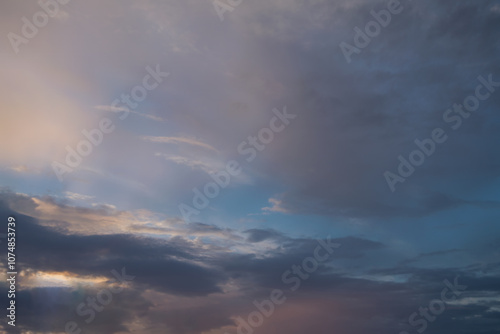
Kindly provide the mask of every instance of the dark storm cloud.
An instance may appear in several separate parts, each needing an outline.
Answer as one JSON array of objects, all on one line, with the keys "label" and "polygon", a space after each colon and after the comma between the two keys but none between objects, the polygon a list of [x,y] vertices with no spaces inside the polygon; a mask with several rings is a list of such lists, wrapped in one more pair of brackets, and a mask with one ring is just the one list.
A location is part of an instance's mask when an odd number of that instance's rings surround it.
[{"label": "dark storm cloud", "polygon": [[[356,216],[370,219],[411,216],[422,216],[469,204],[467,187],[472,186],[478,189],[498,176],[498,155],[493,155],[494,145],[499,139],[495,125],[499,115],[493,112],[500,104],[500,92],[495,92],[464,124],[455,134],[442,119],[443,112],[455,103],[462,103],[465,97],[473,93],[478,76],[492,74],[496,81],[500,81],[500,68],[497,64],[498,52],[497,32],[500,28],[499,16],[490,2],[458,1],[433,2],[429,1],[401,1],[405,8],[359,55],[354,55],[352,64],[347,65],[337,45],[342,39],[352,42],[353,26],[361,26],[371,20],[370,9],[381,10],[385,2],[364,2],[354,7],[349,19],[340,18],[342,25],[329,38],[312,29],[307,30],[310,44],[307,50],[303,49],[298,38],[273,49],[287,48],[290,62],[302,76],[289,82],[296,95],[290,97],[289,107],[299,114],[301,121],[286,134],[288,149],[274,152],[276,164],[264,166],[266,173],[278,178],[288,185],[288,191],[280,197],[284,209],[292,213]],[[383,177],[383,171],[398,169],[398,155],[408,156],[415,148],[414,140],[428,138],[434,127],[442,127],[450,137],[404,184],[398,184],[397,193],[392,195]],[[320,2],[326,12],[334,3]],[[448,190],[451,185],[459,187],[459,193]]]},{"label": "dark storm cloud", "polygon": [[[318,276],[325,275],[319,278],[311,279],[307,289],[320,289],[326,285],[335,284],[346,280],[340,275],[329,275],[332,269],[331,265],[337,260],[344,260],[361,259],[370,251],[381,249],[385,246],[378,242],[353,237],[341,238],[331,238],[318,240],[310,239],[294,239],[280,235],[280,246],[268,252],[265,257],[251,254],[239,254],[231,255],[219,260],[219,265],[224,268],[224,272],[234,279],[239,279],[245,287],[250,289],[255,290],[257,285],[261,289],[282,288],[283,284],[282,277],[285,271],[290,269],[293,265],[301,265],[304,259],[313,256],[315,250],[318,246],[323,249],[322,245],[330,243],[340,245],[317,270]],[[260,231],[265,232],[263,230],[256,230],[253,232]]]},{"label": "dark storm cloud", "polygon": [[[17,312],[16,328],[8,328],[10,333],[24,333],[29,330],[44,333],[54,333],[65,332],[66,322],[75,322],[83,333],[114,333],[128,331],[124,324],[136,316],[142,316],[152,305],[143,298],[140,291],[127,289],[118,294],[113,295],[112,301],[101,312],[97,312],[94,320],[89,323],[84,322],[89,316],[79,316],[76,312],[77,306],[81,303],[86,303],[86,298],[95,297],[98,291],[88,288],[80,288],[76,290],[72,288],[51,287],[41,288],[37,287],[21,291],[16,294]],[[6,293],[1,292],[0,301],[5,304],[8,302]]]},{"label": "dark storm cloud", "polygon": [[253,243],[257,243],[262,241],[271,239],[272,240],[279,240],[285,237],[282,234],[277,231],[269,229],[264,230],[262,229],[252,229],[244,232],[244,233],[248,235],[247,240],[248,241]]},{"label": "dark storm cloud", "polygon": [[[217,286],[222,278],[216,272],[189,262],[196,258],[190,254],[191,249],[184,250],[180,247],[181,243],[169,243],[150,238],[141,238],[130,235],[92,235],[88,236],[72,235],[65,235],[50,228],[39,225],[34,218],[18,214],[14,214],[17,220],[21,221],[17,228],[17,232],[21,237],[25,246],[17,250],[18,261],[33,269],[53,271],[67,271],[82,275],[96,275],[107,276],[112,269],[119,270],[125,266],[127,272],[137,277],[134,283],[144,288],[148,287],[175,294],[188,295],[203,295],[221,291]],[[2,200],[0,211],[5,217],[12,213]]]},{"label": "dark storm cloud", "polygon": [[421,254],[416,257],[412,259],[407,259],[401,262],[400,265],[407,265],[411,263],[417,262],[422,259],[432,257],[439,256],[463,252],[466,250],[456,249],[450,249],[452,250],[440,251],[432,252]]},{"label": "dark storm cloud", "polygon": [[209,307],[199,306],[181,310],[173,310],[170,312],[151,312],[150,319],[156,328],[167,328],[174,333],[185,334],[190,334],[201,333],[215,328],[219,328],[225,326],[233,325],[233,321],[229,317],[230,314],[229,307],[225,305],[212,305]]}]

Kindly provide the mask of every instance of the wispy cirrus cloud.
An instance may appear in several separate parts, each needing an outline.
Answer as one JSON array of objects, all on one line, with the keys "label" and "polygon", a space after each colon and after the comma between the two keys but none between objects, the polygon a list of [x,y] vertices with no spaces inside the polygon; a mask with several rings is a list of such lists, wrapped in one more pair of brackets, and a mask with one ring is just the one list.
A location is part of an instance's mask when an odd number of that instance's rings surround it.
[{"label": "wispy cirrus cloud", "polygon": [[192,169],[198,169],[203,171],[207,173],[207,174],[211,174],[223,169],[224,165],[222,162],[213,160],[214,159],[208,160],[204,160],[200,157],[189,157],[185,156],[173,155],[162,153],[156,153],[155,156],[162,157],[166,160],[171,161],[177,164],[186,166]]},{"label": "wispy cirrus cloud", "polygon": [[161,143],[181,145],[184,144],[199,147],[217,152],[219,151],[212,146],[200,140],[194,138],[188,137],[176,137],[154,136],[142,136],[141,139],[145,141],[156,143]]},{"label": "wispy cirrus cloud", "polygon": [[41,169],[28,166],[29,165],[15,165],[17,166],[12,166],[7,169],[9,169],[17,173],[24,173],[39,174],[41,171]]},{"label": "wispy cirrus cloud", "polygon": [[152,120],[156,121],[161,122],[165,121],[165,119],[161,117],[144,113],[138,112],[125,107],[119,107],[108,105],[98,105],[94,107],[94,108],[98,110],[116,113],[132,113],[132,114]]}]

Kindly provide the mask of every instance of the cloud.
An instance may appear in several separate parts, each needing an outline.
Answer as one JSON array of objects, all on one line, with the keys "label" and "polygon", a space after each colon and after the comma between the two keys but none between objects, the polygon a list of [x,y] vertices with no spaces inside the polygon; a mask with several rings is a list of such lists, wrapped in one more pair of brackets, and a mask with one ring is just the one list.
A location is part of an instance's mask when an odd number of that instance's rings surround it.
[{"label": "cloud", "polygon": [[26,165],[16,165],[18,166],[13,166],[9,168],[9,169],[18,173],[28,173],[37,174],[41,172],[41,170],[37,168],[33,168]]},{"label": "cloud", "polygon": [[248,235],[247,240],[252,243],[257,243],[262,241],[271,239],[275,239],[279,241],[284,237],[280,232],[270,229],[265,230],[261,229],[251,229],[244,232],[244,233]]},{"label": "cloud", "polygon": [[491,11],[495,13],[500,14],[500,5],[497,4],[495,5],[490,8],[490,12]]},{"label": "cloud", "polygon": [[94,201],[96,197],[70,192],[65,192],[66,197],[62,200],[47,196],[39,198],[21,194],[15,195],[4,194],[4,198],[12,209],[37,219],[40,225],[54,228],[66,234],[87,235],[109,235],[133,232],[135,234],[154,236],[166,239],[174,237],[208,238],[228,240],[243,240],[243,236],[238,236],[236,232],[230,229],[223,229],[213,225],[198,223],[186,223],[180,218],[167,216],[147,210],[125,211],[118,210],[115,206],[103,203],[91,203],[91,207],[75,205],[67,200],[87,202]]},{"label": "cloud", "polygon": [[130,108],[122,107],[117,107],[109,105],[100,105],[93,107],[98,110],[111,112],[116,113],[124,113],[122,112],[130,113],[152,120],[160,122],[164,121],[165,120],[161,117],[144,113],[139,112],[128,109]]},{"label": "cloud", "polygon": [[157,143],[178,144],[184,144],[191,145],[218,152],[214,147],[208,144],[196,139],[187,137],[166,137],[144,136],[140,139],[147,141]]},{"label": "cloud", "polygon": [[124,107],[119,107],[108,105],[101,105],[93,107],[96,108],[94,109],[105,111],[118,113],[116,112],[130,112],[130,110],[128,108]]},{"label": "cloud", "polygon": [[96,197],[93,196],[85,195],[72,192],[66,191],[65,194],[66,194],[66,198],[73,200],[86,201],[90,200]]},{"label": "cloud", "polygon": [[224,164],[212,161],[203,161],[198,158],[191,158],[182,156],[178,156],[160,153],[156,153],[155,156],[163,157],[166,160],[171,161],[177,164],[186,166],[193,169],[198,169],[203,171],[208,174],[212,174],[224,168]]},{"label": "cloud", "polygon": [[285,213],[289,213],[291,212],[287,209],[283,207],[283,202],[279,199],[275,198],[271,198],[268,200],[271,205],[273,206],[269,207],[265,207],[261,209],[265,212],[274,212]]}]

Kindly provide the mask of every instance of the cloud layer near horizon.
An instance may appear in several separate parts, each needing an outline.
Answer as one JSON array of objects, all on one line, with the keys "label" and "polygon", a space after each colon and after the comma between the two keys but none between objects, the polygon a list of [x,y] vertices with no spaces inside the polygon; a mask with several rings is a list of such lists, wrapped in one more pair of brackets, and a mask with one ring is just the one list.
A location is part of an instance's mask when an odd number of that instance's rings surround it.
[{"label": "cloud layer near horizon", "polygon": [[[104,230],[98,226],[90,233],[63,219],[68,210],[80,211],[79,216],[91,217],[87,225],[104,224],[111,216],[124,217],[125,213],[110,212],[97,208],[91,209],[75,207],[46,198],[41,199],[5,192],[0,197],[1,216],[15,215],[17,221],[18,247],[18,265],[22,270],[19,285],[18,299],[20,304],[18,332],[60,333],[67,321],[76,321],[83,329],[98,333],[121,333],[131,329],[138,333],[215,333],[236,332],[237,317],[246,317],[255,310],[253,302],[268,299],[270,291],[277,289],[283,290],[287,299],[259,329],[260,333],[273,333],[278,329],[299,334],[309,327],[323,334],[334,328],[340,332],[363,333],[369,328],[376,333],[408,329],[407,318],[421,306],[427,306],[430,301],[438,298],[446,280],[452,281],[459,275],[459,283],[467,286],[464,296],[455,303],[448,305],[449,309],[432,327],[429,333],[456,333],[459,329],[465,333],[464,328],[482,328],[484,333],[494,333],[496,325],[491,321],[499,311],[498,256],[484,257],[485,253],[498,252],[499,238],[493,238],[481,248],[450,250],[469,260],[461,266],[433,266],[447,258],[447,253],[421,254],[413,258],[402,256],[397,246],[353,236],[333,239],[340,247],[308,278],[302,281],[298,289],[292,289],[295,284],[282,281],[283,273],[312,255],[319,241],[307,238],[291,238],[274,230],[222,231],[214,226],[195,224],[183,227],[190,231],[189,235],[171,235],[168,229],[152,232],[139,229],[137,233],[98,233]],[[136,278],[88,325],[75,313],[76,307],[88,297],[111,286],[111,269],[122,269]],[[53,207],[51,218],[44,216],[43,207],[49,201]],[[173,223],[166,220],[161,222],[165,227]],[[20,209],[32,214],[19,214]]]}]

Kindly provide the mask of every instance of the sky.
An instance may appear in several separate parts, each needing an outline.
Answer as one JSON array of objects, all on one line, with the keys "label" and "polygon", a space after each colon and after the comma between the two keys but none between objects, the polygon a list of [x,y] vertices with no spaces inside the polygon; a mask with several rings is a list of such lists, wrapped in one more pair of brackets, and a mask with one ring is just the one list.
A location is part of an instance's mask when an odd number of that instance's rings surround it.
[{"label": "sky", "polygon": [[8,306],[7,243],[7,217],[16,219],[16,327],[2,314],[0,333],[272,334],[276,333],[403,334],[491,334],[500,332],[500,156],[497,149],[500,138],[500,1],[432,0],[165,0],[88,0],[4,0],[0,5],[0,202],[1,240],[0,303]]}]

